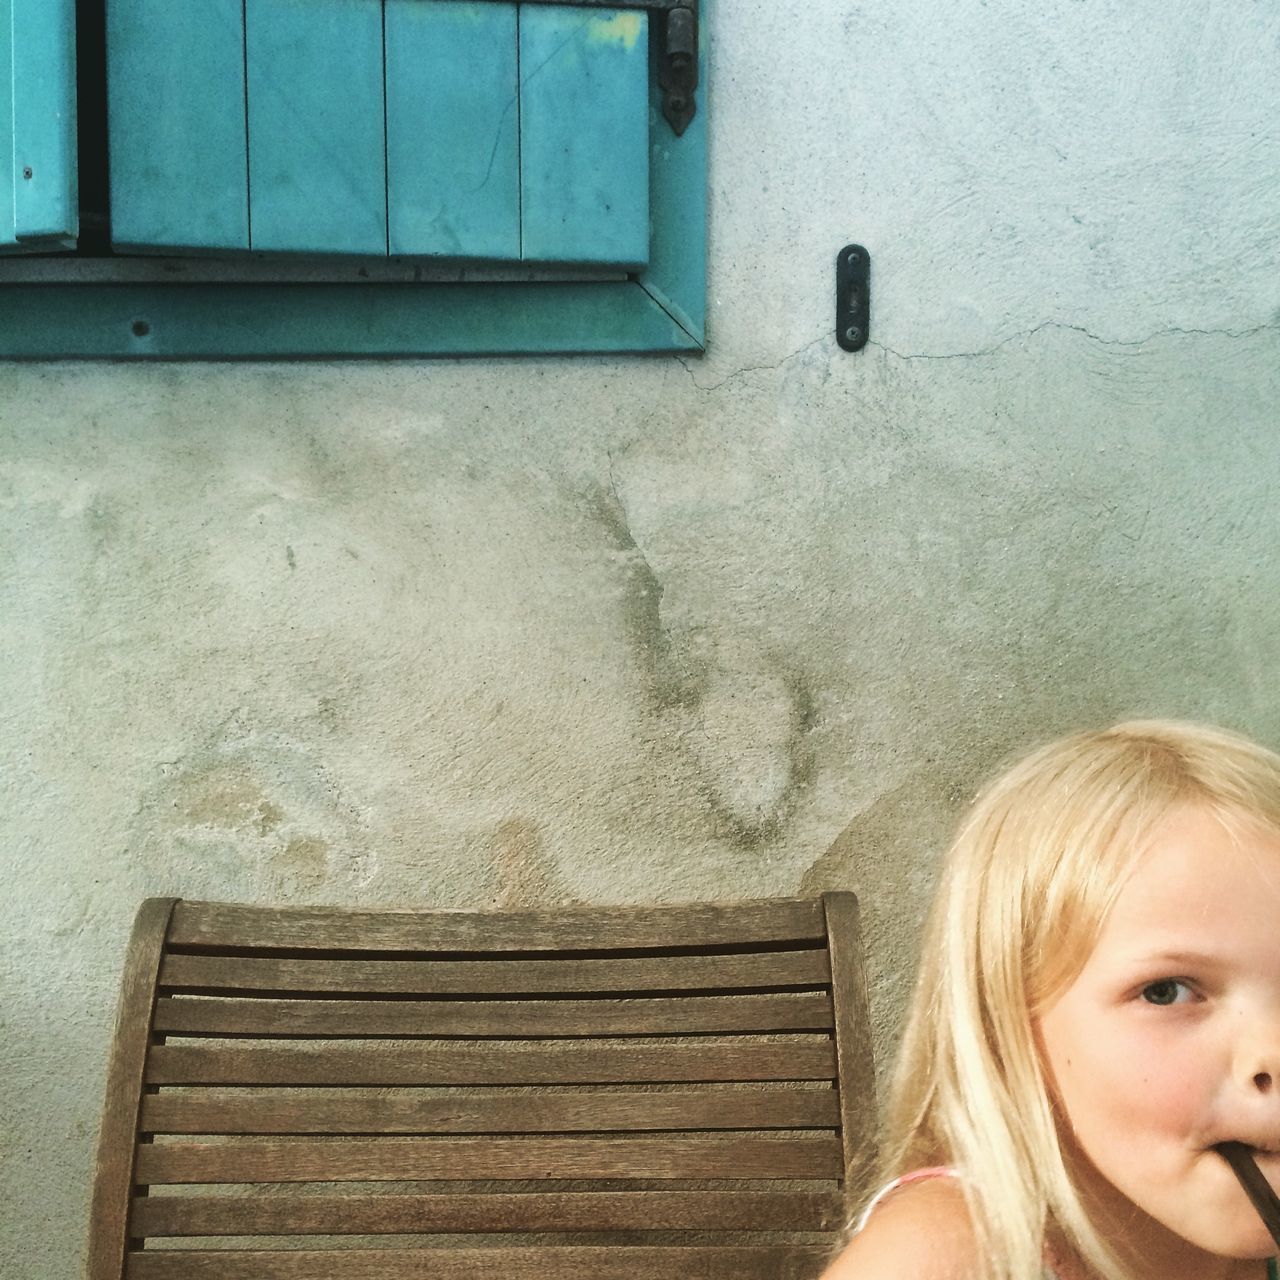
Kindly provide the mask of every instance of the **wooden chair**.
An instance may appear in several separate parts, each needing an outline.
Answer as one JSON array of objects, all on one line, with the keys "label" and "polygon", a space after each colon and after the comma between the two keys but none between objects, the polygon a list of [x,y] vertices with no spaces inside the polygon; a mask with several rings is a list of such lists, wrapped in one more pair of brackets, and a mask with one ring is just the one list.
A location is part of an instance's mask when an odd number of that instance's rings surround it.
[{"label": "wooden chair", "polygon": [[846,892],[817,899],[517,913],[270,908],[153,898],[141,906],[127,958],[96,1171],[88,1280],[447,1280],[480,1275],[519,1280],[799,1280],[819,1274],[843,1224],[846,1192],[862,1178],[873,1145],[873,1086],[856,899]]}]

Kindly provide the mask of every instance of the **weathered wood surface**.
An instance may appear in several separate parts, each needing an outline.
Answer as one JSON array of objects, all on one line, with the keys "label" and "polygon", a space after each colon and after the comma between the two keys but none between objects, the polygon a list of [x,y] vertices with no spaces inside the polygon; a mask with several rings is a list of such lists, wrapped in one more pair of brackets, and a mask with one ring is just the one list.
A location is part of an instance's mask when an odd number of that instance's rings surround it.
[{"label": "weathered wood surface", "polygon": [[851,893],[832,893],[823,896],[828,920],[833,986],[833,1003],[836,1013],[836,1042],[839,1073],[838,1086],[845,1167],[845,1191],[850,1200],[863,1190],[875,1157],[876,1132],[875,1079],[870,1040],[868,999],[861,950],[861,933],[857,898]]},{"label": "weathered wood surface", "polygon": [[460,1095],[424,1097],[386,1096],[335,1096],[320,1098],[270,1092],[223,1094],[169,1094],[144,1097],[141,1126],[144,1132],[170,1134],[425,1134],[536,1133],[671,1130],[835,1129],[839,1120],[836,1092],[774,1088],[747,1091],[617,1092],[564,1092],[552,1094]]},{"label": "weathered wood surface", "polygon": [[551,1043],[536,1048],[461,1044],[410,1046],[392,1042],[362,1048],[326,1047],[287,1042],[265,1047],[235,1045],[155,1045],[147,1061],[147,1084],[160,1085],[422,1086],[647,1083],[735,1082],[831,1080],[837,1075],[835,1042],[808,1038],[784,1042],[736,1041],[709,1038],[706,1043],[597,1045],[588,1040],[570,1045]]},{"label": "weathered wood surface", "polygon": [[490,912],[341,911],[327,908],[272,908],[181,900],[175,909],[169,940],[172,947],[215,947],[296,950],[503,952],[507,951],[608,951],[639,948],[706,947],[804,941],[824,943],[826,928],[821,901],[809,899],[641,908],[619,907],[581,907],[558,910],[502,913]]},{"label": "weathered wood surface", "polygon": [[814,948],[794,951],[611,959],[559,960],[555,959],[463,961],[291,959],[171,953],[165,960],[160,977],[161,987],[203,991],[232,991],[433,994],[473,994],[672,991],[825,986],[832,980],[826,950]]},{"label": "weathered wood surface", "polygon": [[840,1178],[844,1166],[839,1138],[815,1133],[789,1137],[749,1134],[699,1134],[638,1138],[588,1137],[352,1139],[143,1144],[138,1150],[137,1177],[139,1184],[344,1182],[354,1181],[638,1178],[642,1179],[683,1179]]},{"label": "weathered wood surface", "polygon": [[87,1280],[118,1280],[125,1253],[127,1215],[131,1197],[140,1103],[158,970],[166,931],[175,899],[150,899],[144,902],[135,921],[125,961],[112,1046],[105,1101],[97,1149],[86,1271]]},{"label": "weathered wood surface", "polygon": [[[185,1280],[440,1280],[493,1272],[507,1280],[812,1279],[821,1269],[843,1218],[847,1177],[867,1160],[873,1106],[856,911],[851,895],[828,895],[827,901],[526,913],[352,912],[176,903],[163,950],[154,936],[143,972],[130,980],[147,1015],[136,1031],[113,1201],[120,1225],[103,1237],[115,1266],[88,1279]],[[628,1244],[610,1247],[527,1242],[462,1249],[447,1234],[563,1233],[626,1231]],[[760,1247],[698,1242],[644,1245],[645,1232],[752,1232]],[[265,1248],[201,1250],[155,1246],[214,1237],[260,1237]],[[355,1236],[442,1236],[438,1247],[360,1248]]]},{"label": "weathered wood surface", "polygon": [[506,1280],[812,1280],[831,1251],[824,1245],[767,1246],[605,1247],[526,1247],[304,1251],[248,1251],[203,1253],[185,1250],[146,1251],[130,1255],[127,1280],[474,1280],[478,1276],[499,1276]]},{"label": "weathered wood surface", "polygon": [[702,1033],[816,1031],[830,1029],[833,1018],[830,996],[825,993],[664,998],[521,1001],[293,1000],[190,997],[163,997],[156,1003],[155,1030],[176,1035],[251,1035],[261,1037],[306,1036],[316,1038],[389,1036],[529,1038],[696,1034]]},{"label": "weathered wood surface", "polygon": [[620,1230],[831,1231],[841,1226],[844,1201],[837,1191],[662,1191],[382,1195],[343,1196],[181,1195],[154,1194],[134,1201],[134,1226],[140,1235],[153,1236],[511,1232],[556,1232]]}]

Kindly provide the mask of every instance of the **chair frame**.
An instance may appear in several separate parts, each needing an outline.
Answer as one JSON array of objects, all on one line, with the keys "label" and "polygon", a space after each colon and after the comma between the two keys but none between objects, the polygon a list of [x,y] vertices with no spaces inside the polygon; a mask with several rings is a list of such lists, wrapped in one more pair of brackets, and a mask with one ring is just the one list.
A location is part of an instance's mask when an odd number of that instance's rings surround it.
[{"label": "chair frame", "polygon": [[[155,898],[142,903],[126,956],[94,1180],[86,1280],[451,1280],[497,1268],[505,1280],[803,1279],[818,1273],[874,1160],[874,1081],[857,899],[847,891],[806,899],[526,912],[401,911],[258,907]],[[431,1182],[428,1194],[320,1195],[260,1194],[257,1182]],[[306,1236],[284,1249],[164,1248],[165,1236]],[[332,1244],[334,1236],[448,1235],[430,1247]],[[249,1183],[252,1196],[182,1194],[182,1184]],[[462,1232],[501,1242],[457,1246]],[[411,1095],[398,1084],[435,1086]]]}]

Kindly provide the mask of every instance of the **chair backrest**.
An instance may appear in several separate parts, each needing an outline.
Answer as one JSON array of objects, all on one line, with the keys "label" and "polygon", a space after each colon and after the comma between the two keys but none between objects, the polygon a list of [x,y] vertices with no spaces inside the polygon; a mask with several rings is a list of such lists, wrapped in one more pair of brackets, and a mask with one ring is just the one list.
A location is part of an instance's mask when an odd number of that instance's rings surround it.
[{"label": "chair backrest", "polygon": [[875,1108],[856,899],[846,892],[815,899],[510,913],[273,908],[153,898],[142,905],[129,949],[100,1140],[89,1246],[88,1280],[445,1280],[491,1274],[510,1280],[801,1280],[820,1272],[871,1155]]}]

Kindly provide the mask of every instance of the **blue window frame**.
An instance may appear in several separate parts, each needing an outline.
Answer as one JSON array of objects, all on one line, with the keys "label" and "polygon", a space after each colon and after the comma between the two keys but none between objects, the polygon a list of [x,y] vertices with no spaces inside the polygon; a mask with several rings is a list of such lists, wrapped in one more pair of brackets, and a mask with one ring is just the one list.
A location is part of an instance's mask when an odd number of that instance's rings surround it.
[{"label": "blue window frame", "polygon": [[[697,112],[679,136],[664,119],[658,75],[664,15],[639,9],[462,0],[81,0],[105,7],[105,128],[76,161],[75,0],[0,0],[0,100],[14,104],[0,126],[13,151],[0,198],[10,197],[13,224],[0,230],[0,357],[260,358],[701,350],[705,334],[706,23],[703,15]],[[77,173],[96,145],[98,173],[109,172],[109,244],[77,246]]]},{"label": "blue window frame", "polygon": [[27,253],[75,245],[77,187],[76,183],[74,0],[0,0],[0,138],[8,139],[7,163],[0,169],[0,254]]}]

